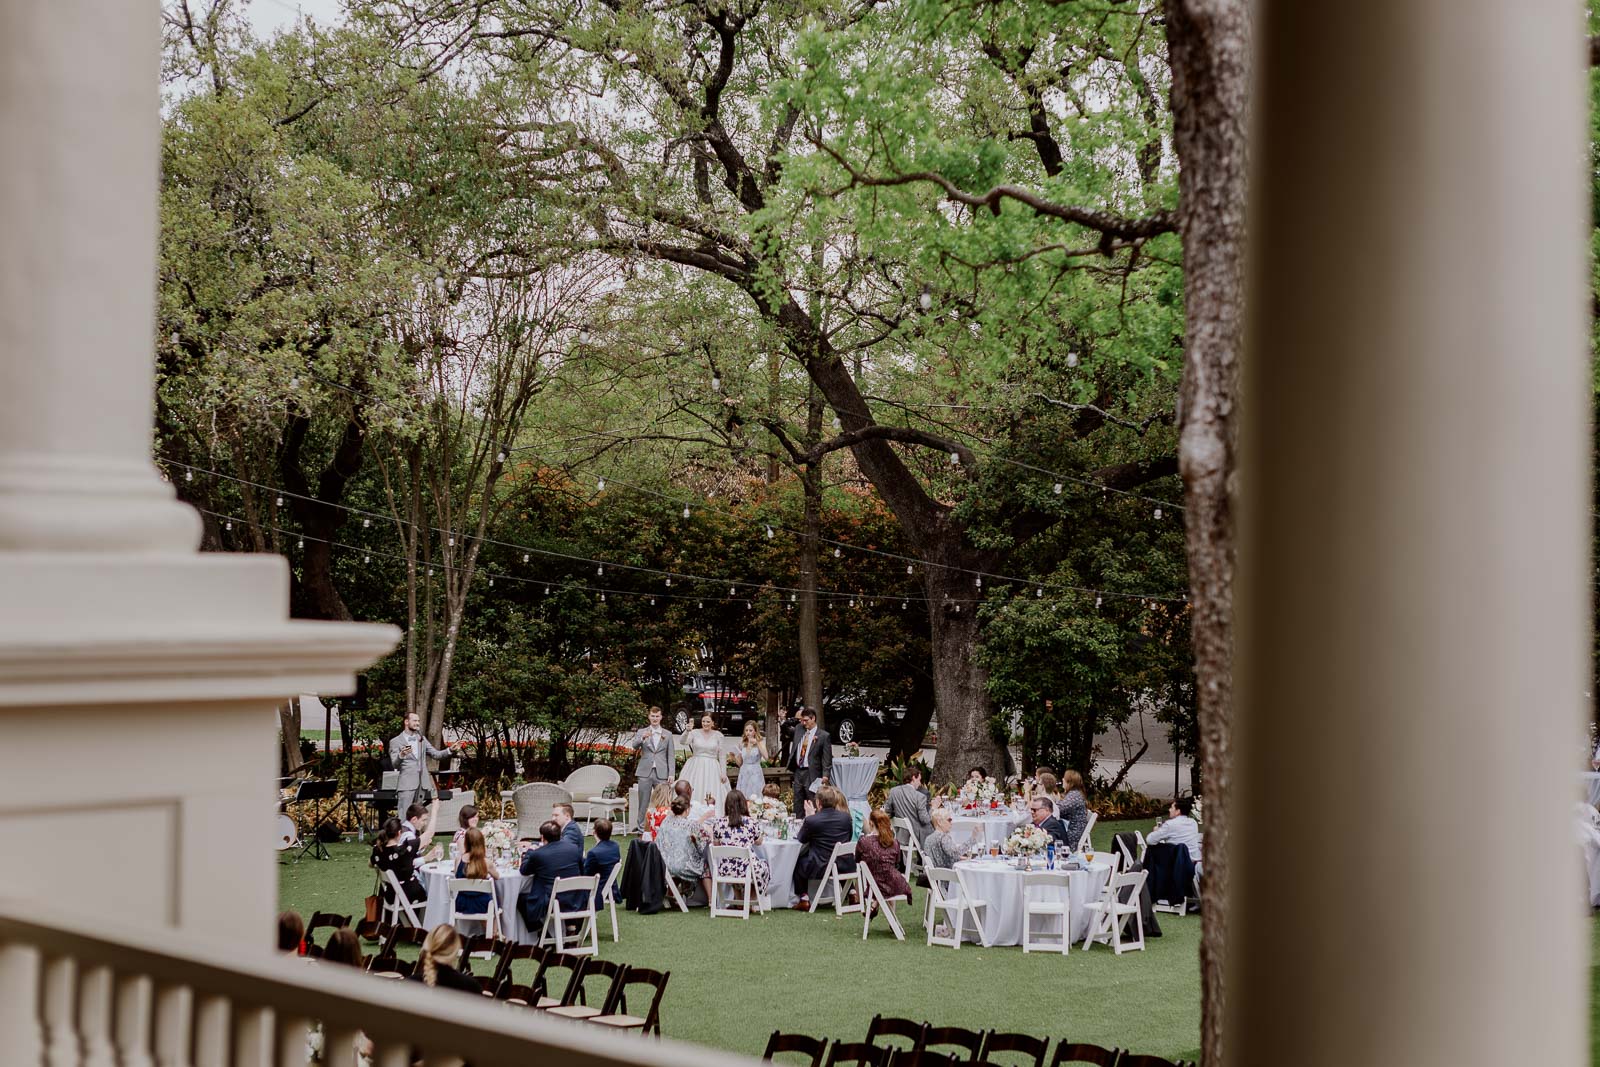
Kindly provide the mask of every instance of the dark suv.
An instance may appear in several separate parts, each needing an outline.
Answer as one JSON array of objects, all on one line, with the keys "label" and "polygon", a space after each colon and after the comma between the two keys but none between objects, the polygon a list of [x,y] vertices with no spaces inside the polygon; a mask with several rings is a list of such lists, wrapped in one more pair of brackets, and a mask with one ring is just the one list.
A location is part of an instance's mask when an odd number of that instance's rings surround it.
[{"label": "dark suv", "polygon": [[893,731],[908,713],[905,705],[891,705],[884,707],[873,707],[861,700],[843,694],[836,699],[824,701],[826,725],[834,741],[840,744],[887,742]]},{"label": "dark suv", "polygon": [[682,732],[698,726],[700,718],[706,711],[711,714],[718,729],[731,734],[739,732],[747,720],[760,718],[761,714],[756,701],[750,694],[738,688],[724,678],[707,674],[695,674],[687,678],[683,687],[684,700],[674,711],[672,725],[675,730]]}]

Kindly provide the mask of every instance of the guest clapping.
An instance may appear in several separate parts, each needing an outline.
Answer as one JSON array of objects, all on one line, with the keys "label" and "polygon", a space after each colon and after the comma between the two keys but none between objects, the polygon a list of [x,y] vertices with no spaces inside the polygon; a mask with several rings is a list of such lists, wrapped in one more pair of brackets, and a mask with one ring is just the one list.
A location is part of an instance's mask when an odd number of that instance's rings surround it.
[{"label": "guest clapping", "polygon": [[[391,817],[383,824],[369,861],[376,869],[391,873],[401,886],[406,898],[413,903],[426,900],[426,889],[416,875],[415,868],[418,859],[419,839],[417,835],[403,836],[401,820]],[[386,878],[380,888],[385,903],[394,903],[394,895],[392,887]]]},{"label": "guest clapping", "polygon": [[[793,882],[797,910],[809,908],[809,887],[811,881],[821,879],[826,871],[835,845],[851,841],[851,819],[841,793],[830,785],[818,788],[817,796],[822,808],[804,820],[796,837],[803,847],[796,860]],[[853,857],[841,857],[840,871],[854,871],[855,865]]]}]

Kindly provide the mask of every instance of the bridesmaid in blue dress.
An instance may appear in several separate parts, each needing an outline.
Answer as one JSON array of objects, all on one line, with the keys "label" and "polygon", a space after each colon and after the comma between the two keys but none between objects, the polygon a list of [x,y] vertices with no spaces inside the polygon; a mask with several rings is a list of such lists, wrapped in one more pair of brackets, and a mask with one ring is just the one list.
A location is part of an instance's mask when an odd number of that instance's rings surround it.
[{"label": "bridesmaid in blue dress", "polygon": [[768,755],[764,741],[755,723],[752,719],[746,722],[743,731],[740,754],[741,762],[736,788],[747,797],[761,797],[765,781],[762,766]]}]

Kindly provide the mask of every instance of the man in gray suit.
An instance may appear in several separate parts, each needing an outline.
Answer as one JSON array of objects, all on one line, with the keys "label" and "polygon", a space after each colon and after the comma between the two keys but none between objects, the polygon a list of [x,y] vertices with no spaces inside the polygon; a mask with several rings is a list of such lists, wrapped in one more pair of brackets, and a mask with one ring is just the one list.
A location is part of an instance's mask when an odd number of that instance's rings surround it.
[{"label": "man in gray suit", "polygon": [[406,714],[403,732],[391,739],[388,750],[391,763],[398,773],[397,790],[397,812],[403,816],[412,803],[421,802],[433,793],[433,781],[426,762],[428,757],[441,758],[448,756],[450,750],[433,746],[421,732],[419,716],[415,712]]},{"label": "man in gray suit", "polygon": [[658,783],[669,782],[675,778],[676,767],[673,734],[661,726],[662,708],[652,706],[648,711],[649,725],[637,732],[629,742],[629,746],[638,752],[639,758],[636,770],[637,779],[636,830],[642,831],[651,793]]},{"label": "man in gray suit", "polygon": [[923,788],[921,767],[913,762],[907,772],[903,783],[889,789],[886,805],[888,814],[893,818],[904,818],[909,820],[913,828],[917,844],[921,847],[932,828],[930,800]]}]

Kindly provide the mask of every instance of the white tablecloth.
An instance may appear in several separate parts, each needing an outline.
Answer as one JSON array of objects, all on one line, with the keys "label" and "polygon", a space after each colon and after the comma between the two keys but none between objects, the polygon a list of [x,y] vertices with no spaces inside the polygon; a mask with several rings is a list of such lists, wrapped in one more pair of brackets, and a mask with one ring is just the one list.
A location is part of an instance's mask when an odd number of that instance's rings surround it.
[{"label": "white tablecloth", "polygon": [[881,762],[881,756],[858,756],[854,757],[834,757],[832,781],[844,794],[851,808],[865,813],[869,811],[868,794],[876,779]]},{"label": "white tablecloth", "polygon": [[771,868],[771,903],[776,908],[788,908],[796,901],[793,892],[793,873],[801,847],[801,843],[794,839],[776,840],[768,838],[757,850],[766,858]]},{"label": "white tablecloth", "polygon": [[[955,868],[969,896],[988,902],[983,915],[984,945],[1021,945],[1024,925],[1023,873],[998,860],[960,861]],[[1088,870],[1069,871],[1068,895],[1071,905],[1071,939],[1076,942],[1086,937],[1090,915],[1083,907],[1103,894],[1109,878],[1110,864],[1096,861]],[[1059,918],[1040,916],[1034,919],[1035,936],[1059,937],[1060,926]],[[1033,889],[1034,900],[1060,900],[1060,890],[1049,887]],[[969,935],[972,940],[979,940],[975,932]]]},{"label": "white tablecloth", "polygon": [[1002,808],[997,814],[979,816],[955,815],[952,821],[951,838],[958,846],[969,839],[975,839],[987,847],[998,847],[1015,828],[1029,821],[1029,815]]},{"label": "white tablecloth", "polygon": [[[504,927],[503,938],[529,944],[535,943],[537,934],[526,930],[517,907],[518,899],[530,880],[514,870],[495,873],[496,894]],[[425,928],[431,930],[434,926],[448,923],[448,879],[453,876],[454,865],[446,862],[424,864],[420,869],[420,874],[428,895],[423,918]],[[464,923],[466,932],[483,933],[482,923]]]}]

